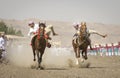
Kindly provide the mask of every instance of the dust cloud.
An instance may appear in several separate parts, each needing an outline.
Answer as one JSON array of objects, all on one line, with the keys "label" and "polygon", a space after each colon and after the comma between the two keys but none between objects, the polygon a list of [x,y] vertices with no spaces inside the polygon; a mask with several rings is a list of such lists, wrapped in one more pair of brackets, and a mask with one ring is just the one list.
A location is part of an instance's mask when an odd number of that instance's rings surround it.
[{"label": "dust cloud", "polygon": [[11,44],[8,45],[7,50],[7,56],[6,56],[10,63],[11,63],[18,66],[28,67],[33,64],[33,63],[32,59],[33,61],[32,57],[33,59],[32,55],[32,51],[31,46],[27,43],[23,42],[19,40],[17,41],[12,41]]},{"label": "dust cloud", "polygon": [[[23,40],[15,40],[17,41],[12,41],[11,44],[8,45],[7,50],[7,56],[6,56],[10,63],[18,66],[25,67],[31,67],[31,65],[37,65],[37,61],[35,63],[33,60],[33,55],[31,47],[29,44],[30,44],[30,41],[26,40],[22,41]],[[51,48],[46,48],[45,52],[43,56],[43,58],[42,65],[46,67],[65,67],[69,66],[69,63],[70,61],[75,62],[73,61],[75,58],[73,51],[69,48],[59,48],[53,47]],[[37,59],[37,57],[35,58]],[[10,44],[10,41],[9,42]]]}]

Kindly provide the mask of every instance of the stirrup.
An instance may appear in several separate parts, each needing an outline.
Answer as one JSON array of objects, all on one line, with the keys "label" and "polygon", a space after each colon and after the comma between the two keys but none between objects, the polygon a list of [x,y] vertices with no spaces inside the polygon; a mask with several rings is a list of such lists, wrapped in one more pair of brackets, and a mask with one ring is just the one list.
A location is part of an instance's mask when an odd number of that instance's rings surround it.
[{"label": "stirrup", "polygon": [[47,47],[50,48],[51,46],[51,44],[49,43],[47,43]]}]

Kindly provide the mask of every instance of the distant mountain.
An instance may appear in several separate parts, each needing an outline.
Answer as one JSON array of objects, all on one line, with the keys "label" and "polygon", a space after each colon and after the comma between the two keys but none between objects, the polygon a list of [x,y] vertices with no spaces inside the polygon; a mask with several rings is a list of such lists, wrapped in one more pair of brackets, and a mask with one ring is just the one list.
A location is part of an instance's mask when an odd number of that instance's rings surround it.
[{"label": "distant mountain", "polygon": [[[95,35],[91,35],[91,39],[93,44],[102,44],[111,43],[115,43],[120,41],[120,25],[108,25],[100,23],[87,23],[88,30],[89,29],[95,30],[97,31],[104,34],[107,34],[108,36],[107,38],[103,38],[99,36]],[[52,24],[53,25],[55,30],[59,35],[60,36],[54,36],[54,38],[51,34],[52,38],[52,40],[55,41],[61,41],[62,46],[66,46],[71,47],[71,44],[72,38],[75,32],[75,30],[72,25],[72,22],[68,22],[54,21],[47,20],[46,22],[47,26],[48,24]],[[0,21],[4,21],[8,26],[12,26],[17,29],[20,29],[24,35],[25,36],[27,36],[27,34],[29,30],[28,22],[32,20],[33,22],[34,20],[36,24],[37,23],[45,20],[36,19],[32,19],[32,18],[30,19],[20,20],[4,19],[0,19]]]}]

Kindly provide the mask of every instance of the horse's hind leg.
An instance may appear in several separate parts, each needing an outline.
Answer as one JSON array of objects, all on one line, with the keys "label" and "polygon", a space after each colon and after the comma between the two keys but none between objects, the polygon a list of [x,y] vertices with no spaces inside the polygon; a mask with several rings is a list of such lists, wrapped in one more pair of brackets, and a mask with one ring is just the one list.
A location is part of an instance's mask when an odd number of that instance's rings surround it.
[{"label": "horse's hind leg", "polygon": [[87,54],[87,50],[85,50],[85,60],[87,60],[88,59]]},{"label": "horse's hind leg", "polygon": [[83,55],[84,51],[82,49],[82,56],[84,59],[84,53]]},{"label": "horse's hind leg", "polygon": [[[82,56],[85,60],[89,59],[87,57],[87,50],[83,50],[82,52]],[[86,54],[83,54],[84,53]]]}]

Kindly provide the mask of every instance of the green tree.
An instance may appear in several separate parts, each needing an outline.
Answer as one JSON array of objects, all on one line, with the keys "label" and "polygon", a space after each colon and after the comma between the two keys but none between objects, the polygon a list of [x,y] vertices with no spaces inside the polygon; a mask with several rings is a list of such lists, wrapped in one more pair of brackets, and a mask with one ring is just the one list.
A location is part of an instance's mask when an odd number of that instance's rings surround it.
[{"label": "green tree", "polygon": [[6,24],[2,21],[0,23],[0,32],[4,32],[7,33],[8,28]]},{"label": "green tree", "polygon": [[23,36],[22,32],[20,31],[22,30],[18,30],[17,32],[16,30],[16,35],[21,36]]},{"label": "green tree", "polygon": [[7,33],[8,34],[15,35],[16,33],[16,31],[12,26],[8,28]]},{"label": "green tree", "polygon": [[23,36],[22,32],[20,31],[22,30],[18,30],[17,32],[17,30],[13,28],[13,26],[8,27],[2,20],[0,23],[0,32],[5,32],[5,34],[14,35]]}]

